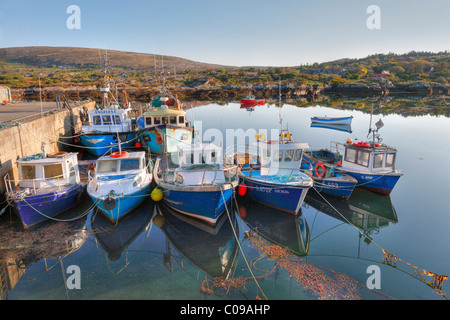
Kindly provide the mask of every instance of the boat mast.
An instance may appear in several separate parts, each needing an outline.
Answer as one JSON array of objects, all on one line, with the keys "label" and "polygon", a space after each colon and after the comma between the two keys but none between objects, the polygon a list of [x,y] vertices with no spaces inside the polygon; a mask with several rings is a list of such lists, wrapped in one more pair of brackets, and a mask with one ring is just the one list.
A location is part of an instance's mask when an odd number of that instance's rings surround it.
[{"label": "boat mast", "polygon": [[42,90],[41,86],[40,73],[38,77],[39,81],[39,85],[40,101],[41,114],[43,131],[43,139],[41,147],[41,149],[43,153],[43,158],[47,157],[46,156],[46,152],[45,143],[46,145],[45,138],[45,122],[43,110],[42,95]]}]

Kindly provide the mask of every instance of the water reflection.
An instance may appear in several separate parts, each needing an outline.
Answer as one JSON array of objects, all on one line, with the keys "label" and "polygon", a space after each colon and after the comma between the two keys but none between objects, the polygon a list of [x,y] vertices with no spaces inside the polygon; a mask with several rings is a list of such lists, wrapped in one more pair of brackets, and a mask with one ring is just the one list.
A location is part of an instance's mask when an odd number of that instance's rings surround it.
[{"label": "water reflection", "polygon": [[[12,220],[8,223],[4,223],[0,224],[0,299],[8,299],[10,292],[24,275],[30,282],[40,277],[54,267],[59,265],[63,266],[63,259],[80,248],[89,236],[88,230],[85,226],[87,215],[77,219],[81,210],[86,210],[91,204],[88,199],[84,199],[80,204],[68,211],[58,216],[59,221],[47,221],[30,229],[25,230],[19,226],[18,221]],[[42,269],[38,270],[38,274],[29,275],[25,272],[30,267],[43,259]],[[61,277],[66,276],[62,273]]]},{"label": "water reflection", "polygon": [[260,204],[244,197],[239,199],[239,214],[242,219],[248,226],[252,230],[266,240],[283,248],[288,248],[295,256],[303,256],[308,255],[310,235],[308,225],[301,212],[296,215],[287,214],[283,212]]},{"label": "water reflection", "polygon": [[339,220],[357,227],[365,237],[365,241],[370,243],[370,235],[374,233],[378,233],[380,229],[394,223],[398,222],[396,211],[392,204],[390,196],[379,195],[364,189],[355,188],[350,198],[346,200],[318,193],[313,189],[309,191],[305,200],[306,204],[327,215]]},{"label": "water reflection", "polygon": [[217,277],[228,279],[237,259],[238,247],[233,231],[234,228],[239,238],[238,231],[237,222],[233,215],[230,220],[226,214],[222,215],[215,227],[204,224],[197,220],[179,214],[175,211],[162,204],[158,204],[157,209],[157,214],[153,219],[154,224],[161,228],[166,237],[168,243],[166,247],[167,251],[164,257],[164,263],[169,270],[172,270],[172,261],[173,255],[171,246],[193,265],[215,279]]},{"label": "water reflection", "polygon": [[[113,224],[103,215],[98,212],[91,216],[91,228],[96,241],[106,253],[109,261],[117,261],[121,256],[123,251],[127,251],[127,249],[143,232],[147,232],[147,238],[149,233],[150,223],[154,214],[154,203],[149,197],[137,208],[118,223],[117,224]],[[126,265],[130,264],[128,258]]]}]

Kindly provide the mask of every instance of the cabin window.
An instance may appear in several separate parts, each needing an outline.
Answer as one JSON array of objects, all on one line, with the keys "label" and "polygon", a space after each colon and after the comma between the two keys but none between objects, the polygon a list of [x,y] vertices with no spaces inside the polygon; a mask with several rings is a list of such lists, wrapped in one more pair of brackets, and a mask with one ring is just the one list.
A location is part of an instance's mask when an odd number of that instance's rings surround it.
[{"label": "cabin window", "polygon": [[117,172],[118,168],[118,161],[116,160],[105,160],[103,161],[98,161],[96,167],[97,172],[100,173]]},{"label": "cabin window", "polygon": [[283,151],[279,151],[275,153],[274,156],[273,160],[277,162],[281,161],[283,157]]},{"label": "cabin window", "polygon": [[294,150],[286,150],[284,160],[286,162],[288,162],[292,160],[294,154]]},{"label": "cabin window", "polygon": [[121,124],[121,120],[119,115],[115,115],[113,116],[114,120],[114,123],[117,124]]},{"label": "cabin window", "polygon": [[152,118],[150,117],[146,117],[145,120],[145,124],[147,125],[151,125],[152,123]]},{"label": "cabin window", "polygon": [[383,162],[384,154],[374,154],[374,162],[373,167],[376,168],[381,168],[383,166]]},{"label": "cabin window", "polygon": [[390,153],[386,154],[386,160],[385,167],[393,167],[395,162],[395,154],[393,153]]},{"label": "cabin window", "polygon": [[51,178],[62,177],[63,175],[63,171],[62,164],[56,164],[52,165],[45,165],[44,168],[44,177],[47,178]]},{"label": "cabin window", "polygon": [[177,117],[175,116],[170,116],[169,119],[169,123],[172,124],[177,124]]},{"label": "cabin window", "polygon": [[184,117],[185,116],[179,116],[178,119],[179,124],[184,124],[184,120],[185,122]]},{"label": "cabin window", "polygon": [[295,155],[294,160],[296,161],[300,161],[302,157],[302,151],[303,150],[299,149],[295,151]]},{"label": "cabin window", "polygon": [[26,180],[31,179],[36,179],[36,170],[35,166],[31,166],[27,165],[26,166],[22,166],[22,179]]},{"label": "cabin window", "polygon": [[120,171],[136,170],[140,169],[140,159],[138,158],[134,159],[127,159],[121,160],[121,167]]},{"label": "cabin window", "polygon": [[69,175],[71,176],[75,176],[75,170],[72,162],[69,162]]},{"label": "cabin window", "polygon": [[157,117],[155,117],[153,121],[154,121],[154,125],[160,125],[161,123],[161,118]]},{"label": "cabin window", "polygon": [[167,124],[168,122],[168,118],[166,117],[162,117],[162,124]]},{"label": "cabin window", "polygon": [[366,166],[367,168],[369,161],[369,152],[359,150],[358,153],[357,159],[357,163],[363,166]]},{"label": "cabin window", "polygon": [[345,157],[345,161],[352,162],[352,163],[356,163],[356,157],[357,151],[354,149],[347,148],[346,151]]},{"label": "cabin window", "polygon": [[103,115],[102,117],[102,121],[104,125],[108,125],[111,124],[111,116],[109,115]]},{"label": "cabin window", "polygon": [[99,116],[93,116],[93,121],[94,125],[101,125],[101,117]]}]

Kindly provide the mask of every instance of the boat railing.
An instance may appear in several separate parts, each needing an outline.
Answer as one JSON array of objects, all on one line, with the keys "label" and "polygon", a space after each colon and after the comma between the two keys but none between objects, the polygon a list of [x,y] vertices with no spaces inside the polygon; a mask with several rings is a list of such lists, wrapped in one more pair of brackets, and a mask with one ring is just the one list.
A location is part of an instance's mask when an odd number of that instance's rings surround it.
[{"label": "boat railing", "polygon": [[62,186],[66,185],[70,182],[70,178],[77,174],[76,170],[71,170],[66,178],[64,174],[56,176],[49,178],[43,178],[27,179],[17,180],[11,179],[8,172],[4,177],[4,182],[7,194],[14,193],[14,187],[18,185],[20,186],[20,183],[23,182],[31,183],[30,187],[22,186],[22,188],[33,188],[33,194],[37,194],[36,191],[37,188],[40,188],[42,183],[48,183],[50,187],[58,187],[59,192]]}]

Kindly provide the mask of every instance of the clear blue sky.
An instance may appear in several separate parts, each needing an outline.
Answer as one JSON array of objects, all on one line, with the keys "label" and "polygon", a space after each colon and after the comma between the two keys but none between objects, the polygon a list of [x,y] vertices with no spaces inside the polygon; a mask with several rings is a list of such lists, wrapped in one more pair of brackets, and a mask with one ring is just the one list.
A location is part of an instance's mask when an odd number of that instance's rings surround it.
[{"label": "clear blue sky", "polygon": [[[412,50],[421,51],[437,51],[450,50],[450,0],[419,1],[415,0],[318,0],[314,1],[292,0],[169,0],[159,1],[127,0],[40,0],[2,0],[0,4],[0,47],[27,46],[68,46],[109,49],[169,55],[203,62],[242,66],[253,65],[290,66],[308,63],[328,61],[343,58],[359,58],[376,53],[404,53]],[[366,27],[366,21],[370,15],[365,12],[369,5],[378,5],[381,10],[381,30],[371,30]],[[81,10],[81,30],[69,30],[65,24],[70,15],[65,12],[70,5],[78,5]]]}]

